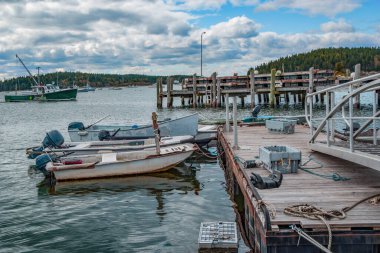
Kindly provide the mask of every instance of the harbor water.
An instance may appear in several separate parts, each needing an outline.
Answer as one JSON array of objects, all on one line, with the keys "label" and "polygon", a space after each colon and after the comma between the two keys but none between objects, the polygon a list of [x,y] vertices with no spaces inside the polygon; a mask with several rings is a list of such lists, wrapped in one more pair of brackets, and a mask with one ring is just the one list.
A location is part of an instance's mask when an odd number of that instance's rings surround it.
[{"label": "harbor water", "polygon": [[[102,123],[133,123],[137,124],[149,122],[152,112],[157,111],[160,119],[173,118],[198,112],[202,120],[224,119],[225,109],[213,109],[199,108],[195,110],[186,108],[156,110],[156,89],[148,87],[133,87],[120,90],[103,89],[92,92],[78,94],[78,100],[74,102],[58,102],[2,103],[6,93],[0,93],[0,150],[1,154],[0,169],[0,252],[196,252],[198,248],[198,235],[201,222],[208,221],[235,221],[234,204],[227,193],[224,174],[217,161],[212,161],[196,154],[184,163],[165,173],[124,178],[62,183],[52,187],[41,183],[43,176],[28,168],[34,161],[26,159],[25,148],[39,145],[47,131],[55,129],[60,131],[68,142],[67,125],[72,121],[82,121],[86,126],[109,115]],[[303,115],[303,107],[291,106],[290,108],[274,109],[263,108],[262,115]],[[240,119],[249,114],[249,109],[240,109],[237,114]],[[239,252],[249,251],[241,239]]]},{"label": "harbor water", "polygon": [[[86,124],[90,124],[105,116],[111,115],[101,123],[117,122],[136,123],[149,122],[155,107],[155,89],[144,87],[111,90],[105,89],[87,93],[78,93],[78,100],[74,102],[24,103],[0,103],[0,150],[1,154],[0,169],[0,252],[196,252],[198,248],[198,235],[201,221],[236,221],[232,203],[227,192],[223,171],[217,163],[195,155],[184,163],[165,173],[122,178],[62,183],[52,187],[42,184],[43,176],[28,168],[35,161],[26,159],[25,148],[40,144],[46,132],[53,129],[59,130],[68,142],[67,125],[73,121],[82,121]],[[186,109],[158,110],[159,118],[173,118],[194,112]],[[222,116],[223,110],[216,112],[206,110],[201,114]],[[240,252],[245,252],[249,249],[240,241]],[[3,100],[6,93],[0,93],[0,99]]]}]

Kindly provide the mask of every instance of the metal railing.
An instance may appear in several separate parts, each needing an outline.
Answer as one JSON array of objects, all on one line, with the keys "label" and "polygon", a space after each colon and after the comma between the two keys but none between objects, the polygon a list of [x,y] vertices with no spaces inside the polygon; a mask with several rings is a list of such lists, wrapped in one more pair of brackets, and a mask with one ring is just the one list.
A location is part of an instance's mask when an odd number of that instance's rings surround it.
[{"label": "metal railing", "polygon": [[[330,146],[332,141],[340,130],[337,126],[336,122],[339,120],[344,122],[347,127],[348,133],[345,134],[348,142],[350,151],[354,152],[355,148],[354,141],[358,138],[360,134],[372,124],[373,134],[371,138],[373,144],[377,145],[377,135],[376,120],[378,120],[380,115],[380,111],[377,111],[378,105],[378,95],[377,93],[380,89],[380,74],[373,75],[361,78],[345,83],[307,94],[305,104],[305,117],[307,122],[310,127],[310,133],[311,137],[309,142],[314,143],[321,132],[325,131],[327,146]],[[373,92],[373,109],[371,117],[354,117],[354,98],[365,92]],[[315,117],[313,113],[315,96],[322,96],[325,95],[325,115],[321,117]],[[342,90],[348,93],[337,104],[335,101],[335,92],[341,92]],[[353,120],[368,120],[361,126],[355,125]],[[346,115],[346,109],[348,103],[348,115]]]}]

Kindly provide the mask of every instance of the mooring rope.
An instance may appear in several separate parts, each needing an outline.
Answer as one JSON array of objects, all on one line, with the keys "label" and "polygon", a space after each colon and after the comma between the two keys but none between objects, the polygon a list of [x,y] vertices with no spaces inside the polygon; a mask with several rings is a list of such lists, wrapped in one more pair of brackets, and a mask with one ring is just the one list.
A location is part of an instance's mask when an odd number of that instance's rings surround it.
[{"label": "mooring rope", "polygon": [[[344,177],[335,172],[330,175],[323,174],[317,173],[311,170],[316,169],[323,168],[324,166],[322,163],[313,158],[311,154],[309,154],[308,159],[307,161],[300,165],[299,164],[299,169],[311,174],[314,175],[318,176],[322,178],[329,179],[336,181],[343,181],[350,180],[350,178]],[[317,166],[311,167],[305,167],[305,166],[312,161],[318,164]]]},{"label": "mooring rope", "polygon": [[266,201],[262,200],[258,200],[258,208],[261,208],[262,205],[266,206],[272,219],[275,219],[277,214],[276,211],[276,209],[274,205]]},{"label": "mooring rope", "polygon": [[326,211],[313,205],[307,204],[298,204],[289,206],[284,209],[284,213],[291,216],[299,217],[303,217],[309,219],[316,220],[320,220],[326,225],[328,232],[329,240],[327,249],[331,251],[332,233],[331,228],[326,219],[330,219],[334,218],[343,219],[347,217],[347,212],[351,210],[358,205],[364,202],[380,197],[380,193],[367,197],[356,202],[352,205],[344,208],[340,210],[332,210]]}]

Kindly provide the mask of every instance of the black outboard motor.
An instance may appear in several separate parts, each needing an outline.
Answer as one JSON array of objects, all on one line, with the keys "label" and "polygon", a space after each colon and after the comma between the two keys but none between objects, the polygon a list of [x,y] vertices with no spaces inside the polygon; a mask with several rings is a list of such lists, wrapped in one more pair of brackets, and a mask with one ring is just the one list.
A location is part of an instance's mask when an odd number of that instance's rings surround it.
[{"label": "black outboard motor", "polygon": [[101,141],[106,140],[110,140],[112,138],[109,131],[105,130],[101,130],[98,135],[99,140]]},{"label": "black outboard motor", "polygon": [[85,130],[85,127],[83,123],[81,122],[71,122],[68,126],[68,130],[77,130],[75,129],[81,130]]},{"label": "black outboard motor", "polygon": [[46,176],[48,176],[50,173],[46,170],[46,166],[49,162],[54,160],[55,158],[55,156],[51,156],[47,154],[42,154],[38,156],[37,157],[35,161],[36,167],[35,165],[36,170],[41,172]]},{"label": "black outboard motor", "polygon": [[258,115],[261,109],[261,106],[260,105],[256,105],[252,111],[251,113],[253,118],[257,118]]},{"label": "black outboard motor", "polygon": [[43,141],[42,140],[42,144],[44,148],[49,147],[57,148],[61,146],[64,142],[64,138],[61,133],[57,130],[53,130],[51,131],[46,133],[46,135]]}]

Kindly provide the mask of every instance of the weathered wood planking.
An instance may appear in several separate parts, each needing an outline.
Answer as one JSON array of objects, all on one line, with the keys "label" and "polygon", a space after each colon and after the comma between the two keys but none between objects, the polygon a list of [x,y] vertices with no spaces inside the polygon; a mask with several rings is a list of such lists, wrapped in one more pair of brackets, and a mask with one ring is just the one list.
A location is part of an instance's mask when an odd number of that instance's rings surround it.
[{"label": "weathered wood planking", "polygon": [[[234,154],[240,158],[246,160],[258,160],[259,152],[259,147],[263,146],[282,145],[290,146],[299,149],[302,153],[302,163],[308,160],[310,155],[315,160],[324,165],[321,169],[312,169],[312,171],[320,174],[329,175],[333,173],[337,173],[342,176],[351,179],[346,181],[335,181],[319,177],[301,170],[296,174],[284,174],[284,176],[281,187],[276,189],[257,190],[264,201],[274,206],[277,213],[276,218],[271,220],[273,226],[280,225],[300,224],[303,228],[310,228],[323,229],[325,226],[321,221],[289,216],[283,213],[284,208],[294,204],[307,203],[315,205],[326,210],[337,209],[352,205],[356,202],[364,198],[375,194],[380,193],[380,172],[337,158],[310,150],[308,146],[309,128],[297,125],[296,130],[294,134],[286,135],[268,132],[266,128],[261,126],[251,127],[238,127],[239,150],[234,150]],[[374,205],[364,202],[347,213],[347,217],[341,220],[337,219],[333,219],[328,221],[332,228],[336,230],[353,227],[373,227],[375,228],[380,226],[380,205]],[[252,172],[265,176],[269,175],[269,171],[261,167],[250,169],[242,169],[248,178]],[[224,133],[231,147],[233,140],[233,132]],[[312,161],[306,165],[311,167],[319,165]]]}]

